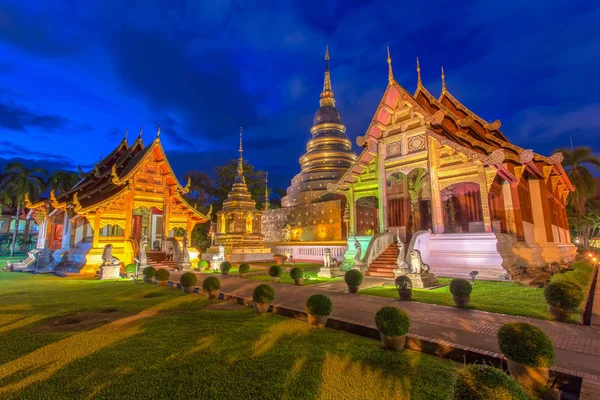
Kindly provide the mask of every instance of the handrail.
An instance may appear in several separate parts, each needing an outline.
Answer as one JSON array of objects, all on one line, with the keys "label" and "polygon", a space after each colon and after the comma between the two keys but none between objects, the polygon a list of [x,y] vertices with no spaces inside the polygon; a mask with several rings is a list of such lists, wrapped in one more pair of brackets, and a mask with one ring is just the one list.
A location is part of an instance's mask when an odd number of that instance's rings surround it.
[{"label": "handrail", "polygon": [[382,232],[384,233],[379,233],[374,236],[369,243],[367,250],[363,259],[367,266],[369,265],[387,249],[390,245],[394,243],[395,239],[395,235],[390,232]]}]

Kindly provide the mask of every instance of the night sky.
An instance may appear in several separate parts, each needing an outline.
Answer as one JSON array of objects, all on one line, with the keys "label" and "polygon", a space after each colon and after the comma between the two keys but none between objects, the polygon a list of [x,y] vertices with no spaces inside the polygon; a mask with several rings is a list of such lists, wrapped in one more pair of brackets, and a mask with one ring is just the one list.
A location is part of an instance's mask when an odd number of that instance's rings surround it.
[{"label": "night sky", "polygon": [[244,1],[206,0],[184,1],[13,1],[2,0],[0,12],[0,173],[8,162],[18,159],[32,165],[76,170],[78,163],[86,170],[117,145],[127,128],[132,142],[142,125],[146,144],[155,137],[157,124],[161,123],[161,137],[171,163],[179,175],[192,168],[207,171],[236,157],[239,127],[245,127],[244,154],[251,164],[269,171],[273,186],[285,188],[299,169],[298,158],[303,154],[323,83],[325,44],[329,44],[333,90],[351,141],[365,132],[387,85],[386,46],[390,46],[396,80],[412,93],[416,87],[415,57],[420,59],[424,85],[436,96],[441,92],[440,66],[444,65],[448,90],[464,104],[486,120],[501,119],[503,132],[513,143],[545,155],[570,144],[594,146],[600,131],[600,1],[453,1],[432,3],[423,1],[316,1]]}]

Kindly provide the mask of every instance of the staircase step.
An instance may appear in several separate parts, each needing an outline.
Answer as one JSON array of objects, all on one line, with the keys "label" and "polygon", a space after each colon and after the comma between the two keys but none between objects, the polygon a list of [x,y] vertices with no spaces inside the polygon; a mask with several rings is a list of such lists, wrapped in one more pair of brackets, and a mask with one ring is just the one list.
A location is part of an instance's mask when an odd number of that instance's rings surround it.
[{"label": "staircase step", "polygon": [[368,271],[366,274],[368,276],[372,276],[386,278],[392,278],[394,277],[393,273],[377,272],[373,271],[375,272]]}]

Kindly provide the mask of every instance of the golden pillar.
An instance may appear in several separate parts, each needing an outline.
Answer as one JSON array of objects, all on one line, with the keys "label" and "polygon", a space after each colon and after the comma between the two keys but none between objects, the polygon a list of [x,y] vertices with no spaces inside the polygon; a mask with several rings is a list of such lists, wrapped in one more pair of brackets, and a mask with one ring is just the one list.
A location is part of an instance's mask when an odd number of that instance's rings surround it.
[{"label": "golden pillar", "polygon": [[100,224],[101,216],[102,214],[100,209],[98,208],[95,213],[94,224],[94,228],[93,226],[94,231],[93,242],[93,248],[97,248],[99,244],[100,232]]},{"label": "golden pillar", "polygon": [[[433,233],[440,234],[444,232],[443,205],[437,172],[440,165],[440,154],[438,141],[428,135],[429,171],[431,190],[431,197],[433,228]],[[408,195],[408,191],[406,191],[407,197]]]}]

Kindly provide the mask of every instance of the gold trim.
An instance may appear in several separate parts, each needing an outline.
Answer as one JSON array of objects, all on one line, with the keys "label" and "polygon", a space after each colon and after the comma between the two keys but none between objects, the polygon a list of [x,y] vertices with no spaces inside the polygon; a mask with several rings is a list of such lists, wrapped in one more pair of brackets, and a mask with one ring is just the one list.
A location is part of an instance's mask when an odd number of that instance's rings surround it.
[{"label": "gold trim", "polygon": [[346,132],[346,128],[343,124],[333,123],[322,123],[315,126],[314,126],[310,129],[310,133],[313,134],[319,131],[324,130],[330,129],[331,130],[339,130],[343,132]]}]

